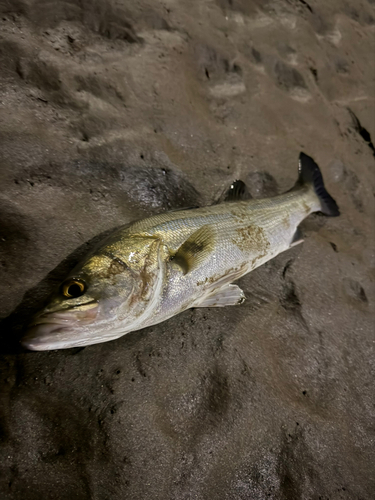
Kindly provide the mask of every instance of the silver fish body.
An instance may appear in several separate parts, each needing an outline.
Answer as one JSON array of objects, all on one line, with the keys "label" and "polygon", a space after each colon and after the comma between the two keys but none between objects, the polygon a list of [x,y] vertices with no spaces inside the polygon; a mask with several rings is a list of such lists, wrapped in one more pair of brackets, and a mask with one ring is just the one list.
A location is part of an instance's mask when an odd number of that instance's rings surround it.
[{"label": "silver fish body", "polygon": [[229,202],[202,208],[168,212],[135,222],[116,231],[91,255],[72,271],[61,291],[57,292],[47,307],[36,320],[22,342],[28,349],[41,350],[83,346],[117,338],[129,332],[159,323],[191,307],[217,307],[242,303],[245,297],[241,289],[231,283],[301,241],[298,237],[298,225],[312,212],[323,211],[328,215],[338,215],[337,205],[325,190],[319,169],[312,159],[301,153],[300,160],[300,178],[295,188],[287,193],[269,199]]},{"label": "silver fish body", "polygon": [[[164,282],[163,293],[160,294],[152,315],[148,319],[145,326],[157,323],[191,307],[197,307],[208,304],[212,306],[224,306],[231,302],[228,296],[232,296],[234,304],[243,300],[242,292],[229,294],[228,285],[287,249],[291,246],[298,225],[309,214],[321,208],[317,198],[306,187],[298,191],[292,192],[270,199],[226,203],[216,206],[159,215],[136,223],[123,231],[121,237],[126,238],[141,233],[150,235],[160,240],[165,257]],[[199,232],[204,247],[209,247],[196,266],[185,273],[180,264],[170,259],[188,239],[195,236]],[[218,292],[228,289],[228,294]]]}]

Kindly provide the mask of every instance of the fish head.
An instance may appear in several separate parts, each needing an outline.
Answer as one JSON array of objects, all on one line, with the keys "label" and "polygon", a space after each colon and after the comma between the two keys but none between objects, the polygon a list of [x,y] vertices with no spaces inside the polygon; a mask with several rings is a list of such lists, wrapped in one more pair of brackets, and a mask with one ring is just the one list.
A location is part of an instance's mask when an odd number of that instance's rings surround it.
[{"label": "fish head", "polygon": [[117,338],[128,332],[141,328],[145,318],[153,308],[158,300],[164,267],[161,252],[160,239],[148,236],[132,236],[125,238],[115,239],[100,248],[74,269],[51,298],[47,306],[35,317],[21,342],[23,346],[31,350],[50,350],[84,346],[107,341]]}]

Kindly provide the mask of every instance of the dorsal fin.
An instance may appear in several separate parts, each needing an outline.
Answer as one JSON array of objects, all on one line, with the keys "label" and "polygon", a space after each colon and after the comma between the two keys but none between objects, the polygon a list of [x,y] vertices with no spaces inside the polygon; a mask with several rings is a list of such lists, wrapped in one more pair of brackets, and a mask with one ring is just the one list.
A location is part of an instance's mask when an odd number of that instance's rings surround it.
[{"label": "dorsal fin", "polygon": [[226,194],[224,201],[232,201],[247,200],[251,198],[251,196],[246,185],[243,181],[239,180],[235,180],[231,185],[227,191]]},{"label": "dorsal fin", "polygon": [[215,244],[215,233],[213,228],[206,224],[196,231],[181,245],[177,251],[171,258],[171,260],[181,267],[185,275],[186,274],[198,265],[213,251]]},{"label": "dorsal fin", "polygon": [[222,194],[219,198],[215,203],[216,204],[225,202],[244,201],[251,199],[252,197],[246,185],[243,181],[239,180],[235,180]]},{"label": "dorsal fin", "polygon": [[191,210],[196,209],[201,207],[198,204],[197,206],[193,206],[178,208],[173,209],[169,210],[168,209],[168,213],[182,211]]}]

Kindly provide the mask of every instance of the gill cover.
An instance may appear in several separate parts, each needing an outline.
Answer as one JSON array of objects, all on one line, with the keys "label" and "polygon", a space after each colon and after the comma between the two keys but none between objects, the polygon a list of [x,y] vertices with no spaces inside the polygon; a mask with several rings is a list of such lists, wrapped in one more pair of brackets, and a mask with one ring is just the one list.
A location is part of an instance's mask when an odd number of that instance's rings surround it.
[{"label": "gill cover", "polygon": [[[162,246],[159,239],[148,235],[129,235],[123,230],[117,232],[83,262],[72,271],[71,275],[52,298],[48,306],[35,319],[22,341],[24,346],[32,350],[44,350],[77,347],[99,343],[114,339],[139,328],[157,306],[161,294],[165,272],[165,266],[162,255]],[[84,282],[84,288],[78,285]]]}]

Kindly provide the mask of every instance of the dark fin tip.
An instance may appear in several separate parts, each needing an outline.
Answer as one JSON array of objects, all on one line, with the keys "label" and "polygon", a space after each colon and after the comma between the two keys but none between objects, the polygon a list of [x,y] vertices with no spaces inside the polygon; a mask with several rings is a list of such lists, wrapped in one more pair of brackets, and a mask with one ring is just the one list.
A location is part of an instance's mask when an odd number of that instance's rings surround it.
[{"label": "dark fin tip", "polygon": [[304,153],[302,151],[299,156],[299,178],[298,182],[300,185],[309,184],[313,186],[314,190],[320,201],[321,205],[321,210],[325,215],[335,217],[340,215],[339,208],[335,201],[330,195],[325,188],[322,175],[320,169],[313,159]]}]

